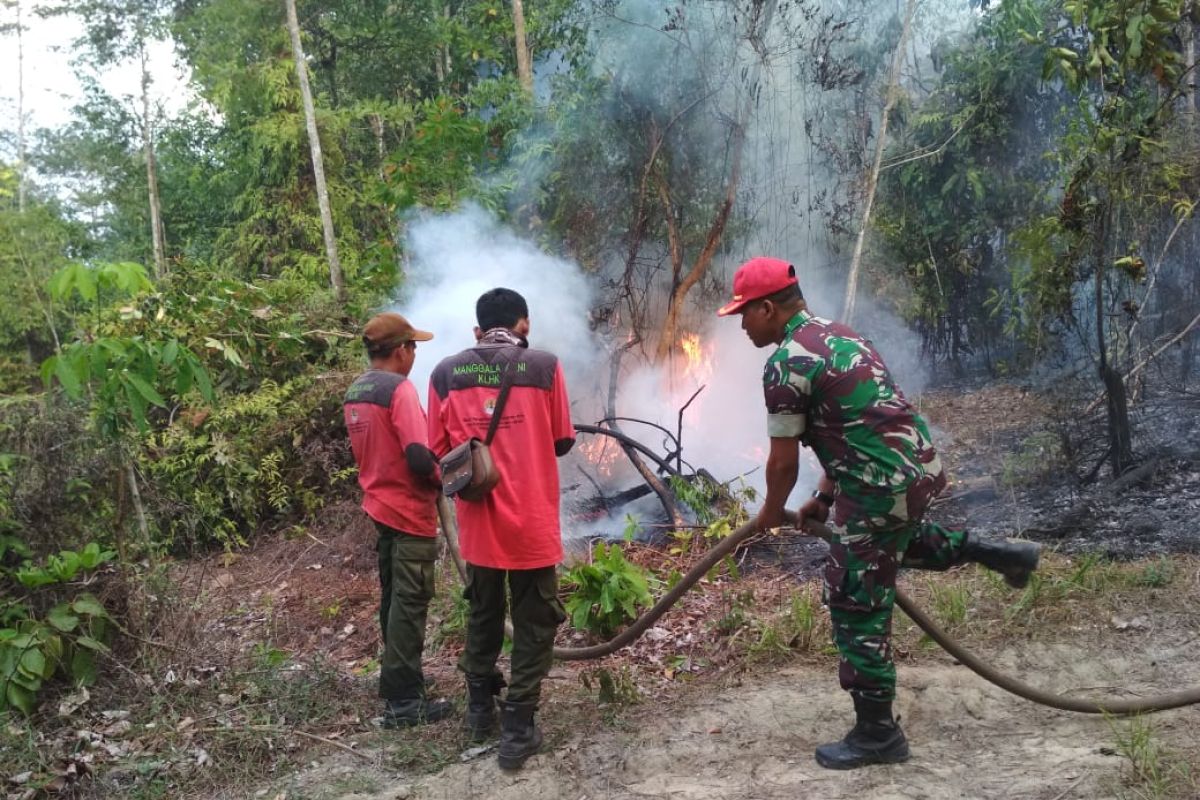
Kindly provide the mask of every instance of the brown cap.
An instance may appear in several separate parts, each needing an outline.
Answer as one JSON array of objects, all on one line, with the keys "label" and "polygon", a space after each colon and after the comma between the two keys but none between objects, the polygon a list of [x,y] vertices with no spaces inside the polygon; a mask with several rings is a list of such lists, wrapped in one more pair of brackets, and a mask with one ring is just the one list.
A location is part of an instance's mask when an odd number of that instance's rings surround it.
[{"label": "brown cap", "polygon": [[413,327],[405,317],[393,312],[387,312],[372,317],[364,327],[362,338],[364,343],[369,351],[389,351],[409,341],[428,341],[433,339],[433,334]]}]

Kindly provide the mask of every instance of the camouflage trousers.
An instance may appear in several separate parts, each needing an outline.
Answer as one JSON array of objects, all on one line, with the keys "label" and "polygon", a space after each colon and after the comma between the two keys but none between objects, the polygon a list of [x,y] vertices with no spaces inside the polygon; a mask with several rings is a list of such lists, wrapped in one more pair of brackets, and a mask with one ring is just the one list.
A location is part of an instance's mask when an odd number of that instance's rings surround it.
[{"label": "camouflage trousers", "polygon": [[[855,512],[835,528],[825,572],[826,601],[830,610],[834,641],[839,653],[839,677],[842,688],[867,700],[890,701],[895,697],[896,674],[891,651],[892,620],[897,572],[900,567],[942,571],[961,562],[966,535],[922,520],[929,486],[911,489],[910,494],[850,498]],[[911,496],[915,491],[923,495],[919,499]]]}]

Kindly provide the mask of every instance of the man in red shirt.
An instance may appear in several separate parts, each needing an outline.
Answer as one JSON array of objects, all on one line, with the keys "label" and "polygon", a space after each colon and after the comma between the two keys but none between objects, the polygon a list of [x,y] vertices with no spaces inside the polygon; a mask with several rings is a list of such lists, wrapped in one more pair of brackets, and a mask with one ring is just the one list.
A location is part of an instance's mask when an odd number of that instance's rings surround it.
[{"label": "man in red shirt", "polygon": [[380,673],[380,696],[386,700],[384,727],[405,727],[440,720],[452,711],[448,699],[428,700],[421,664],[428,605],[434,594],[434,563],[436,559],[436,499],[440,485],[434,456],[427,445],[427,423],[417,392],[407,377],[414,364],[417,342],[431,340],[432,334],[416,329],[400,314],[384,313],[370,319],[362,336],[372,367],[353,382],[344,399],[344,414],[364,496],[362,508],[374,522],[378,532],[377,548],[381,590],[380,621],[384,653]]},{"label": "man in red shirt", "polygon": [[429,443],[439,456],[472,437],[484,439],[504,384],[510,386],[490,449],[501,482],[481,500],[456,502],[463,558],[467,562],[469,615],[466,646],[459,662],[468,686],[467,729],[473,741],[483,741],[494,731],[496,697],[505,683],[495,667],[503,642],[507,590],[511,597],[513,644],[511,656],[511,684],[501,707],[501,739],[497,758],[502,769],[517,769],[539,749],[543,738],[534,721],[542,680],[550,668],[556,628],[567,618],[557,597],[557,566],[563,556],[559,516],[559,479],[556,459],[570,451],[575,439],[561,366],[553,354],[528,348],[529,314],[525,299],[515,291],[497,287],[477,300],[477,345],[442,361],[431,374],[429,397]]}]

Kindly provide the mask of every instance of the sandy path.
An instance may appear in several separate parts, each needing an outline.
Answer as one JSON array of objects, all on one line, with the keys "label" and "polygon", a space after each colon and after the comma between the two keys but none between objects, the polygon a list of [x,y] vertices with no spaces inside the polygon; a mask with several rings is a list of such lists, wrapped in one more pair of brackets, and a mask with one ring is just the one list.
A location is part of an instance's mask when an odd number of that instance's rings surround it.
[{"label": "sandy path", "polygon": [[[808,797],[828,800],[990,798],[1057,800],[1129,796],[1121,777],[1129,774],[1128,761],[1115,753],[1117,734],[1127,723],[1045,709],[1008,696],[940,655],[922,658],[921,666],[901,666],[899,709],[915,755],[908,764],[840,773],[820,769],[811,758],[815,744],[842,735],[849,719],[848,698],[833,688],[834,677],[811,668],[786,668],[678,709],[638,706],[620,725],[587,738],[555,743],[553,749],[532,759],[519,774],[502,773],[491,753],[383,794],[353,797],[404,797],[453,800],[484,797],[500,800],[582,800],[586,798],[759,799]],[[1129,656],[1070,645],[1029,644],[1003,652],[998,661],[1057,689],[1127,686],[1149,693],[1200,684],[1200,645],[1180,633],[1176,642],[1127,642]],[[1175,751],[1176,763],[1199,759],[1194,735],[1200,715],[1194,707],[1153,716],[1156,740]]]}]

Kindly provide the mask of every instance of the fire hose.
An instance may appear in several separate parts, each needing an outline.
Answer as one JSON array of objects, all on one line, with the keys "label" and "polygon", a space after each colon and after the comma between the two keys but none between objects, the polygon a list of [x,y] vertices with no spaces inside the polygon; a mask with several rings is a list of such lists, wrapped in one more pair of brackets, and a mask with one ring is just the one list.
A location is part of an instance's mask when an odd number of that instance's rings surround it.
[{"label": "fire hose", "polygon": [[[1035,687],[999,671],[956,641],[914,603],[898,586],[895,590],[895,602],[926,634],[956,660],[987,681],[1010,693],[1035,703],[1060,710],[1091,714],[1129,715],[1161,711],[1200,703],[1200,686],[1175,693],[1132,699],[1110,697],[1078,698],[1061,695]],[[585,647],[554,647],[554,657],[561,660],[589,660],[606,656],[636,641],[686,593],[716,565],[752,535],[759,532],[752,522],[747,522],[722,539],[649,609],[613,638],[605,642]],[[466,583],[466,572],[458,546],[457,524],[448,500],[439,496],[438,506],[443,532],[461,579]],[[825,525],[810,520],[801,532],[829,542],[833,534]],[[789,521],[794,525],[798,518],[794,512],[786,512]]]}]

